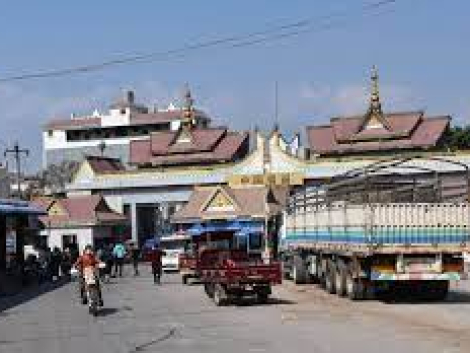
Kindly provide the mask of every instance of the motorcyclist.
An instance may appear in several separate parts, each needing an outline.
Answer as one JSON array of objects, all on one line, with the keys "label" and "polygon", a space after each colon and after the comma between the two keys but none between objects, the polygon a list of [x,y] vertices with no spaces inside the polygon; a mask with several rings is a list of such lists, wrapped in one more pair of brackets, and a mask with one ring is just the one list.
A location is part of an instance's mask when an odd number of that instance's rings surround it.
[{"label": "motorcyclist", "polygon": [[[88,267],[92,267],[97,272],[100,260],[95,256],[92,245],[87,245],[84,250],[83,254],[78,258],[74,265],[79,272],[79,279],[80,295],[83,305],[87,304],[87,298],[84,277],[84,270]],[[103,302],[100,283],[99,280],[99,276],[96,276],[97,284],[98,295],[99,305],[103,307]]]}]

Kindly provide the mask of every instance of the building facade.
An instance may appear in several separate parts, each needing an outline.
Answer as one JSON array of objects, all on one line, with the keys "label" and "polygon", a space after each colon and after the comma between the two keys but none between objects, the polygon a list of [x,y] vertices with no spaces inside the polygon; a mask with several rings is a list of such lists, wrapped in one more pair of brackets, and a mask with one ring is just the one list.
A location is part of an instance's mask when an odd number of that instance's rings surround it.
[{"label": "building facade", "polygon": [[66,198],[41,198],[36,200],[35,204],[43,209],[48,214],[39,218],[42,229],[40,235],[47,238],[47,243],[50,248],[56,247],[60,249],[64,249],[71,246],[76,247],[80,252],[83,251],[86,245],[91,245],[96,247],[100,247],[104,244],[114,241],[119,238],[126,236],[125,228],[128,222],[126,217],[112,210],[101,195],[96,194],[85,196],[77,196]]},{"label": "building facade", "polygon": [[[69,195],[101,193],[112,208],[127,215],[130,220],[132,238],[137,241],[172,230],[170,219],[189,199],[194,187],[221,185],[235,187],[271,185],[293,187],[306,184],[322,183],[356,168],[361,168],[382,159],[398,155],[417,154],[442,157],[470,167],[470,154],[449,152],[441,144],[449,123],[450,117],[429,118],[423,113],[382,113],[378,84],[378,76],[374,71],[369,110],[358,116],[333,119],[331,125],[307,127],[307,131],[310,153],[298,153],[302,150],[297,137],[292,141],[286,141],[277,127],[268,135],[264,135],[259,131],[235,132],[225,128],[202,127],[192,123],[193,110],[190,103],[184,108],[182,121],[177,129],[172,131],[157,131],[145,137],[131,141],[129,148],[129,166],[112,166],[107,162],[85,160],[71,184],[67,186]],[[435,169],[449,174],[461,172],[461,168],[451,164],[442,164],[429,160],[415,160],[416,170]]]},{"label": "building facade", "polygon": [[[129,159],[129,143],[147,136],[156,131],[174,131],[178,129],[183,119],[183,108],[170,105],[164,109],[150,108],[135,102],[134,92],[128,91],[123,98],[112,104],[107,112],[100,112],[96,110],[88,116],[73,116],[69,119],[53,119],[43,126],[43,167],[53,164],[58,166],[65,161],[76,161],[81,162],[86,155],[95,154],[101,154],[120,159],[123,163],[127,163]],[[203,127],[209,124],[210,120],[204,112],[195,109],[194,123]],[[192,100],[189,90],[187,90],[184,97],[185,101]]]}]

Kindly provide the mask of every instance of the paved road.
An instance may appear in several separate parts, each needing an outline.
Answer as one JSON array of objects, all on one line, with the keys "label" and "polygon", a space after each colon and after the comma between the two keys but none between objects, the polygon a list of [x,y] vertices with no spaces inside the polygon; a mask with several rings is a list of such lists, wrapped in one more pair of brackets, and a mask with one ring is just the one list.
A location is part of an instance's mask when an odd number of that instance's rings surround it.
[{"label": "paved road", "polygon": [[0,352],[14,353],[19,352],[53,353],[100,352],[238,352],[357,352],[366,353],[411,352],[415,353],[470,352],[470,294],[462,293],[453,294],[449,302],[436,304],[386,304],[376,301],[352,303],[347,300],[328,295],[310,286],[295,287],[288,283],[277,289],[272,303],[263,306],[249,305],[216,308],[204,295],[201,286],[181,286],[178,276],[166,276],[163,286],[153,286],[148,275],[136,278],[129,277],[117,280],[104,288],[106,307],[101,317],[95,318],[88,315],[86,308],[81,306],[75,298],[73,285],[66,285],[21,304],[0,312]]}]

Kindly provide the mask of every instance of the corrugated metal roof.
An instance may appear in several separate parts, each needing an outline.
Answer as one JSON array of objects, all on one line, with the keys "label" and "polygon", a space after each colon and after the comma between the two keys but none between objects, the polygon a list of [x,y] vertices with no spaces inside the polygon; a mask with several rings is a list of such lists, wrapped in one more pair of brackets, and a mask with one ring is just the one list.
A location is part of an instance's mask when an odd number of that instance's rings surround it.
[{"label": "corrugated metal roof", "polygon": [[18,200],[0,199],[0,214],[22,214],[41,215],[46,214],[45,210],[44,210],[25,201]]}]

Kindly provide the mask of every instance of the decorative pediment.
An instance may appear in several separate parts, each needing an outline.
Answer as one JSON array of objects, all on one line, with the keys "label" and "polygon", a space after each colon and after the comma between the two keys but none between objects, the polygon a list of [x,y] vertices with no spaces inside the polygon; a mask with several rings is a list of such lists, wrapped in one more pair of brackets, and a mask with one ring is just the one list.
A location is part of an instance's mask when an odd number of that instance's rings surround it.
[{"label": "decorative pediment", "polygon": [[369,117],[368,121],[366,121],[365,126],[364,124],[363,130],[378,129],[386,129],[386,128],[379,117],[375,115],[373,115]]},{"label": "decorative pediment", "polygon": [[237,210],[238,206],[235,200],[222,188],[217,188],[210,196],[202,208],[202,212],[232,212]]},{"label": "decorative pediment", "polygon": [[173,146],[175,144],[185,143],[183,144],[193,143],[191,134],[190,129],[184,126],[183,125],[177,133],[173,142]]},{"label": "decorative pediment", "polygon": [[52,203],[48,210],[48,215],[51,216],[67,216],[68,214],[66,210],[59,202],[56,201]]}]

